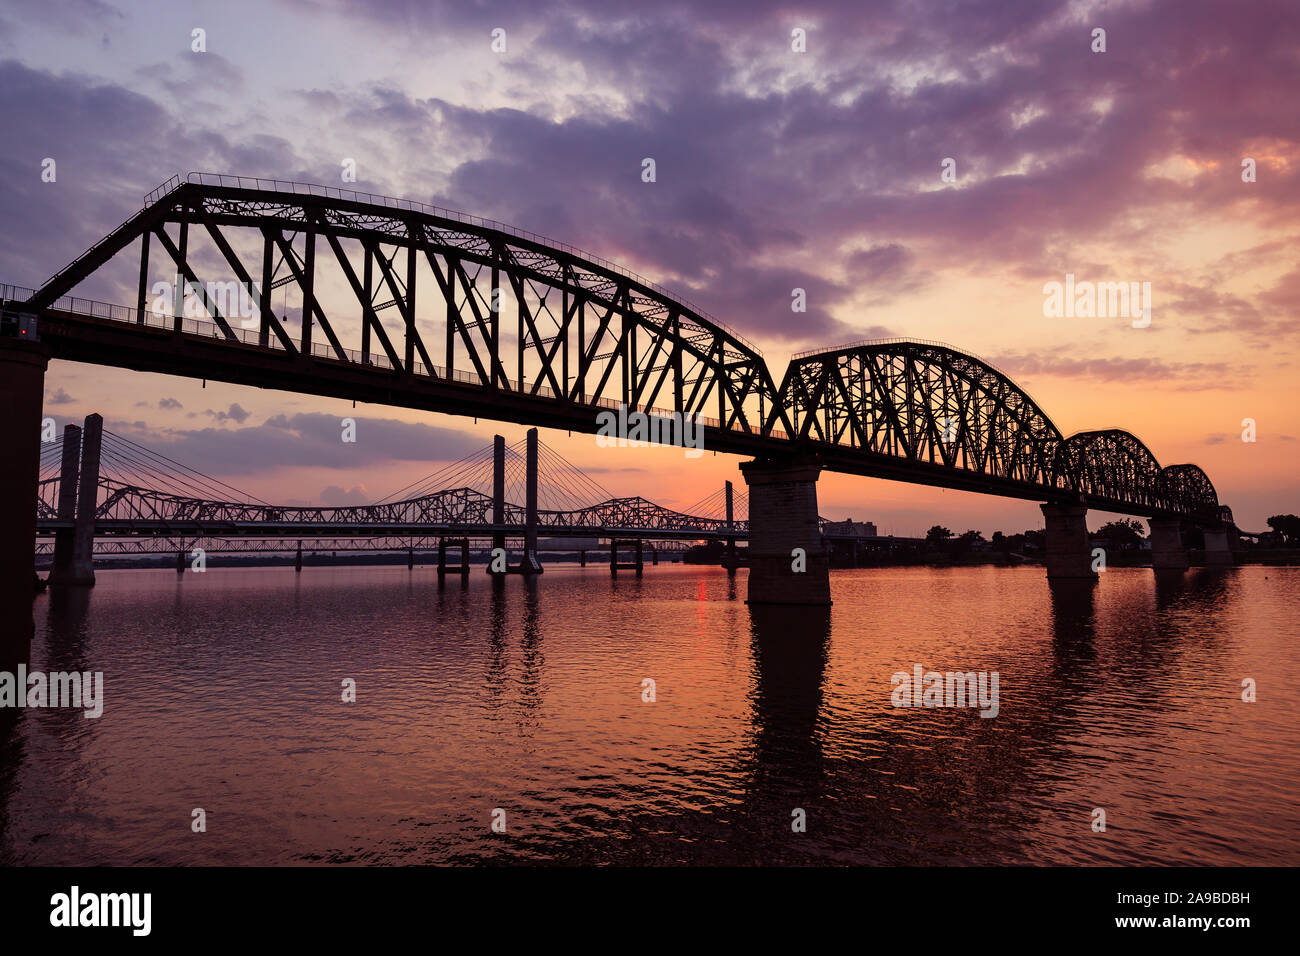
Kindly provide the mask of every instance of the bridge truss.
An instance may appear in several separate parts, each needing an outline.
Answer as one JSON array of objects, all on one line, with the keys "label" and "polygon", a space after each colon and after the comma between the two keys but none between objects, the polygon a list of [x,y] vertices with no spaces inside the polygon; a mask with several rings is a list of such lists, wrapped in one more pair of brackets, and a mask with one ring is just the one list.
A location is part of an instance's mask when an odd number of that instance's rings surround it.
[{"label": "bridge truss", "polygon": [[[1141,440],[1117,428],[1065,436],[1025,391],[992,365],[941,343],[887,340],[797,354],[777,388],[758,349],[708,315],[627,270],[537,235],[421,203],[298,183],[192,173],[186,182],[176,177],[148,196],[144,208],[36,290],[0,289],[5,309],[34,312],[55,357],[592,433],[600,412],[624,408],[697,418],[711,450],[770,458],[815,458],[829,470],[1139,515],[1223,523],[1217,494],[1206,473],[1192,463],[1162,467]],[[135,306],[116,306],[74,297],[71,293],[134,242],[139,242],[138,270],[132,272]],[[470,515],[483,504],[453,490],[368,511],[377,524]],[[114,489],[121,520],[153,520],[213,505],[161,498],[140,487]],[[605,503],[605,513],[553,519],[671,525],[673,520],[629,498]],[[295,511],[304,526],[348,515]],[[155,278],[180,276],[171,296],[159,295]],[[239,509],[218,502],[223,518],[239,521]],[[253,508],[260,522],[272,513]]]}]

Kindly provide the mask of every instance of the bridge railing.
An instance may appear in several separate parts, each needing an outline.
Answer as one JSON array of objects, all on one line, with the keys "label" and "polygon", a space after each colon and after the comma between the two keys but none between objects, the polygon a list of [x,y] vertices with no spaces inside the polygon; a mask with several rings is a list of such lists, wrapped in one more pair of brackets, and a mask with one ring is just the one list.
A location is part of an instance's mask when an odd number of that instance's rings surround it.
[{"label": "bridge railing", "polygon": [[[304,182],[191,171],[185,180],[191,184],[272,191],[344,200],[425,214],[499,232],[562,251],[625,277],[680,305],[721,329],[756,354],[761,355],[761,350],[737,331],[686,299],[639,274],[616,263],[566,243],[496,220],[485,219],[448,208],[402,198]],[[154,203],[182,185],[180,176],[173,176],[144,197],[146,206]]]},{"label": "bridge railing", "polygon": [[[169,330],[175,327],[176,316],[145,309],[143,315],[134,307],[71,296],[63,296],[53,302],[49,309],[122,323]],[[442,366],[429,366],[417,361],[413,372],[421,377],[481,386],[485,384],[474,373],[458,370],[451,374]],[[182,333],[225,341],[229,340],[225,332],[214,322],[188,316],[181,316]],[[265,346],[261,341],[260,330],[230,326],[231,334],[241,344],[285,352],[283,344],[276,336],[270,336]],[[392,371],[394,367],[387,355],[373,352],[364,357],[359,349],[340,348],[349,362]],[[562,401],[568,399],[547,386],[532,387],[506,377],[504,388],[509,391]],[[34,294],[35,289],[0,283],[0,299],[22,301]],[[338,353],[328,343],[312,342],[312,355],[317,358],[338,361]],[[621,404],[609,398],[583,402],[589,406],[617,411]],[[697,415],[695,421],[705,427],[720,429],[724,426],[719,419]],[[642,406],[638,410],[655,416],[672,417],[672,410]],[[783,440],[789,436],[782,430],[773,428],[770,435]],[[744,433],[753,433],[740,426],[729,430]]]}]

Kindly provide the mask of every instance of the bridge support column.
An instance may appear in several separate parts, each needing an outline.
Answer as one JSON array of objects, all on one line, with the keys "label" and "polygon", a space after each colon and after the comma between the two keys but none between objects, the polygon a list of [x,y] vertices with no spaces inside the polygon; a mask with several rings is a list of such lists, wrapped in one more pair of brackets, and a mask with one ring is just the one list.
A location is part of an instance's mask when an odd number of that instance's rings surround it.
[{"label": "bridge support column", "polygon": [[[729,575],[734,577],[738,564],[735,547],[735,539],[729,537],[726,542],[722,565],[727,570]],[[728,531],[734,527],[734,495],[733,484],[729,479],[725,484],[725,514]]]},{"label": "bridge support column", "polygon": [[[495,435],[493,445],[493,524],[499,527],[504,524],[505,518],[505,440],[503,436]],[[492,539],[492,550],[505,549],[506,541],[505,532],[493,532]],[[503,576],[506,572],[493,571],[493,561],[489,558],[487,570],[490,575]]]},{"label": "bridge support column", "polygon": [[177,551],[176,572],[182,575],[185,571],[185,550],[182,548]]},{"label": "bridge support column", "polygon": [[[37,578],[35,570],[36,501],[38,489],[44,378],[49,358],[49,349],[38,342],[12,338],[0,339],[0,399],[3,403],[3,444],[6,454],[6,464],[0,468],[0,619],[15,635],[21,630],[24,641],[31,637],[32,599]],[[18,621],[28,622],[21,629]]]},{"label": "bridge support column", "polygon": [[538,557],[538,429],[532,428],[526,433],[526,504],[524,552],[519,570],[524,575],[540,574],[543,570]]},{"label": "bridge support column", "polygon": [[1189,568],[1188,554],[1182,540],[1180,519],[1149,519],[1153,570],[1159,571],[1167,570],[1184,571]]},{"label": "bridge support column", "polygon": [[739,465],[749,488],[749,571],[747,604],[830,605],[829,561],[820,531],[816,492],[816,483],[821,470],[820,462],[813,460],[756,460]]},{"label": "bridge support column", "polygon": [[1205,565],[1210,566],[1231,566],[1234,562],[1232,552],[1230,547],[1229,532],[1226,528],[1208,530],[1203,531],[1205,546]]},{"label": "bridge support column", "polygon": [[587,558],[587,554],[586,549],[580,549],[580,567],[586,568]]},{"label": "bridge support column", "polygon": [[[467,538],[449,540],[440,538],[438,548],[437,576],[441,583],[448,573],[461,575],[464,579],[470,572],[470,561],[469,542]],[[448,566],[446,557],[448,545],[460,548],[460,566]]]},{"label": "bridge support column", "polygon": [[651,551],[652,565],[657,566],[659,562],[657,547],[653,545],[650,546]]},{"label": "bridge support column", "polygon": [[301,574],[303,567],[302,542],[298,540],[295,561],[295,572]]},{"label": "bridge support column", "polygon": [[74,424],[67,424],[64,433],[57,513],[59,520],[73,523],[74,527],[57,531],[55,538],[53,562],[49,578],[49,585],[60,585],[68,582],[72,575],[74,558],[76,506],[80,465],[81,437],[81,428]]},{"label": "bridge support column", "polygon": [[1052,580],[1071,579],[1095,579],[1098,573],[1092,569],[1092,558],[1086,521],[1087,511],[1086,506],[1071,504],[1065,505],[1048,503],[1040,505],[1045,521],[1045,560],[1048,579]]},{"label": "bridge support column", "polygon": [[65,584],[93,586],[95,582],[93,557],[102,435],[102,417],[97,412],[85,417],[82,437],[81,462],[77,496],[73,554],[71,572],[64,580]]},{"label": "bridge support column", "polygon": [[414,566],[414,548],[410,547],[408,550],[408,570],[413,570]]}]

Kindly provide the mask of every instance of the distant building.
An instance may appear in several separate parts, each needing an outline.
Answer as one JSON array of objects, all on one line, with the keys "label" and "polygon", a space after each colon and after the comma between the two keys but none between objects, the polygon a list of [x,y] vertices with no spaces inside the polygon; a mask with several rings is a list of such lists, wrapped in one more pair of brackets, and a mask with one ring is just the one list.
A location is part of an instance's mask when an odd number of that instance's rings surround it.
[{"label": "distant building", "polygon": [[872,522],[858,522],[851,519],[837,522],[829,522],[825,525],[824,534],[829,536],[844,537],[878,537],[877,526]]}]

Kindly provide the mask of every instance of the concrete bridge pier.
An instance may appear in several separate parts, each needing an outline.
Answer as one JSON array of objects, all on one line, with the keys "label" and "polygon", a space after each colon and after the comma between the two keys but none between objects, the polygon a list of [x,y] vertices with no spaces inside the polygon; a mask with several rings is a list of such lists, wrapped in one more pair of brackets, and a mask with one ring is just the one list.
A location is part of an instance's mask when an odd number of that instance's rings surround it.
[{"label": "concrete bridge pier", "polygon": [[177,551],[176,572],[179,574],[183,574],[186,570],[185,565],[186,551],[182,548]]},{"label": "concrete bridge pier", "polygon": [[298,540],[295,561],[295,572],[301,574],[303,567],[302,542]]},{"label": "concrete bridge pier", "polygon": [[[463,578],[469,576],[470,568],[469,543],[468,538],[451,539],[439,538],[437,574],[440,583],[444,580],[447,574],[460,574]],[[447,561],[447,551],[449,546],[460,548],[460,566],[448,566]]]},{"label": "concrete bridge pier", "polygon": [[1153,518],[1148,521],[1150,530],[1152,561],[1152,568],[1157,571],[1186,571],[1190,564],[1187,552],[1182,539],[1180,519],[1161,519]]},{"label": "concrete bridge pier", "polygon": [[1087,507],[1077,504],[1047,503],[1040,505],[1045,521],[1045,563],[1049,580],[1077,579],[1095,579],[1098,573],[1091,568],[1093,563],[1086,520]]},{"label": "concrete bridge pier", "polygon": [[66,584],[72,576],[76,533],[75,526],[82,434],[81,427],[70,423],[65,427],[63,443],[57,515],[60,521],[72,522],[74,527],[57,531],[55,537],[53,561],[48,581],[51,586]]},{"label": "concrete bridge pier", "polygon": [[32,632],[32,603],[36,578],[35,566],[36,502],[39,474],[44,376],[50,355],[48,348],[40,343],[19,338],[0,338],[0,397],[5,413],[3,417],[5,464],[0,470],[0,620],[12,624],[12,633],[29,640]]},{"label": "concrete bridge pier", "polygon": [[831,602],[829,582],[829,560],[819,528],[816,485],[822,466],[815,458],[759,459],[741,464],[740,468],[749,488],[749,567],[747,603],[829,606]]},{"label": "concrete bridge pier", "polygon": [[[643,573],[643,543],[639,538],[634,541],[621,541],[615,538],[610,539],[610,570],[611,576],[617,576],[618,570],[634,570],[637,577],[641,577]],[[619,562],[620,544],[631,546],[633,553],[633,560],[626,562]]]},{"label": "concrete bridge pier", "polygon": [[1205,547],[1205,565],[1210,566],[1233,566],[1234,560],[1230,544],[1230,536],[1227,528],[1219,528],[1217,529],[1207,529],[1203,531]]},{"label": "concrete bridge pier", "polygon": [[585,549],[580,549],[580,567],[585,568],[587,563],[587,553]]}]

